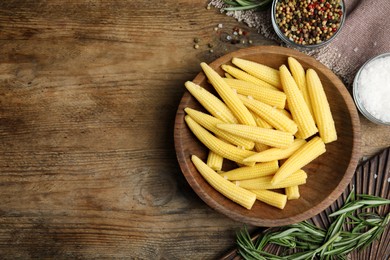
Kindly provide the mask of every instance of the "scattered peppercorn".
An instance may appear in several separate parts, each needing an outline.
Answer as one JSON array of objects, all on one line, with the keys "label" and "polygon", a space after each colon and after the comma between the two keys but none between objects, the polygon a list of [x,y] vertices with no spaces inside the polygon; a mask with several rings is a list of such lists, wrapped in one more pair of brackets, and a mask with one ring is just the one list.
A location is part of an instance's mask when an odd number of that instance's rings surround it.
[{"label": "scattered peppercorn", "polygon": [[226,44],[237,45],[246,45],[253,44],[253,41],[249,37],[249,32],[242,28],[236,26],[230,29],[225,28],[225,26],[221,23],[217,23],[216,27],[212,27],[215,32],[215,36],[216,35],[220,41],[204,43],[202,38],[198,37],[195,37],[192,39],[193,43],[193,48],[196,49],[204,50],[204,48],[207,48],[207,51],[211,54],[218,50],[218,52],[222,50],[223,51],[228,51],[228,48]]},{"label": "scattered peppercorn", "polygon": [[341,5],[341,0],[279,0],[276,6],[275,12],[276,22],[281,31],[289,40],[302,45],[310,45],[319,44],[329,39],[339,30],[342,18],[343,18],[343,9]]}]

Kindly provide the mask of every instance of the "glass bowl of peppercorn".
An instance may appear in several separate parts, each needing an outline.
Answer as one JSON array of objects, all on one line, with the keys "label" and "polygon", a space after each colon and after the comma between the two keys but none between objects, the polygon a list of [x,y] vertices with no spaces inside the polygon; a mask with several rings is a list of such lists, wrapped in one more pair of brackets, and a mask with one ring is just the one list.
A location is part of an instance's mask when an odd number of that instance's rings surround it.
[{"label": "glass bowl of peppercorn", "polygon": [[345,5],[343,0],[274,0],[272,6],[272,21],[273,27],[276,33],[285,43],[294,47],[309,49],[312,49],[323,46],[332,41],[341,30],[345,20]]}]

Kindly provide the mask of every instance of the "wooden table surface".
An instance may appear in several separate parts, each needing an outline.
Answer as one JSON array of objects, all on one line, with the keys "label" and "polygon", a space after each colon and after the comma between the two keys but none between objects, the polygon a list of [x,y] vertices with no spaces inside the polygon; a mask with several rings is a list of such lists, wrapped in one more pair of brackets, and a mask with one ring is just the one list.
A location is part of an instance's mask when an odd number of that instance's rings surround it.
[{"label": "wooden table surface", "polygon": [[[222,255],[234,246],[235,231],[244,226],[212,210],[192,191],[182,175],[177,162],[173,142],[173,128],[176,109],[184,90],[183,82],[193,78],[200,71],[199,62],[209,62],[225,53],[248,46],[244,44],[233,45],[222,41],[214,28],[220,23],[229,34],[236,25],[249,32],[254,45],[270,45],[276,43],[264,39],[253,30],[214,9],[206,10],[207,1],[194,0],[134,1],[19,1],[6,0],[0,2],[0,259],[63,258],[95,259],[100,258],[173,259],[213,259]],[[390,128],[373,124],[362,118],[362,154],[367,157],[390,145]],[[193,49],[195,36],[200,39],[199,49]],[[208,43],[213,43],[214,53],[209,52]]]}]

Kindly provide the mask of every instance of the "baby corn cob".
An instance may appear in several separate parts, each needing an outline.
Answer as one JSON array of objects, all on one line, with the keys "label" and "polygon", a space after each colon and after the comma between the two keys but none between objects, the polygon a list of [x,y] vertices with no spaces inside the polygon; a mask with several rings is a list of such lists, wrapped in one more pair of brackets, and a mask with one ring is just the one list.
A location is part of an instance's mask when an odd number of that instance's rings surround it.
[{"label": "baby corn cob", "polygon": [[192,155],[191,159],[193,163],[199,172],[211,186],[226,197],[244,207],[248,209],[251,209],[256,199],[256,195],[251,192],[241,188],[226,180],[209,167],[201,160],[196,156]]},{"label": "baby corn cob", "polygon": [[224,78],[225,82],[232,88],[236,90],[238,94],[240,94],[253,97],[253,98],[271,106],[282,109],[285,107],[286,99],[286,95],[281,91],[271,89],[267,88],[261,87],[253,83],[241,80]]},{"label": "baby corn cob", "polygon": [[266,162],[270,161],[277,160],[285,159],[289,157],[307,142],[303,139],[295,139],[293,143],[288,147],[284,149],[276,148],[271,148],[255,154],[249,157],[244,159],[244,162]]},{"label": "baby corn cob", "polygon": [[209,80],[223,100],[230,109],[234,115],[235,115],[239,122],[243,124],[255,126],[257,124],[248,110],[244,105],[237,95],[229,86],[220,75],[205,63],[202,61],[201,66],[204,72]]},{"label": "baby corn cob", "polygon": [[285,65],[282,65],[280,68],[281,81],[285,92],[287,97],[288,104],[294,120],[298,127],[298,133],[297,133],[300,138],[305,139],[313,135],[318,132],[318,129],[316,128],[314,120],[304,99],[302,94],[290,73]]},{"label": "baby corn cob", "polygon": [[257,142],[256,144],[255,142],[254,149],[256,152],[261,152],[266,150],[270,148],[268,145],[260,143]]},{"label": "baby corn cob", "polygon": [[248,165],[253,167],[254,163],[243,163],[243,159],[250,156],[254,154],[254,152],[243,149],[238,148],[221,140],[214,136],[197,123],[188,115],[186,115],[185,120],[187,124],[196,137],[210,150],[227,159],[234,161],[238,163]]},{"label": "baby corn cob", "polygon": [[287,159],[275,174],[272,180],[272,184],[276,185],[281,182],[293,173],[300,169],[318,157],[326,151],[324,141],[323,143],[322,139],[316,136],[297,150],[296,152]]},{"label": "baby corn cob", "polygon": [[246,72],[272,85],[280,89],[282,89],[282,87],[280,79],[280,74],[278,70],[262,64],[255,62],[235,57],[235,58],[232,59],[232,63]]},{"label": "baby corn cob", "polygon": [[324,143],[329,143],[337,140],[337,135],[335,125],[330,108],[326,95],[319,77],[317,73],[312,69],[308,69],[306,74],[307,80],[307,85],[312,103],[314,116],[319,132],[320,137],[323,139]]},{"label": "baby corn cob", "polygon": [[208,91],[202,87],[188,80],[185,84],[186,89],[190,92],[192,96],[196,98],[199,102],[210,114],[219,119],[227,123],[238,123],[238,121],[233,114],[229,108],[218,98]]},{"label": "baby corn cob", "polygon": [[207,165],[212,169],[216,171],[218,171],[222,170],[223,162],[223,157],[217,154],[210,150],[208,154],[207,161]]},{"label": "baby corn cob", "polygon": [[292,116],[287,110],[283,109],[278,109],[279,111],[290,119],[292,119]]},{"label": "baby corn cob", "polygon": [[256,122],[257,126],[262,128],[273,129],[273,126],[271,125],[263,119],[250,109],[249,109]]},{"label": "baby corn cob", "polygon": [[249,190],[252,192],[256,195],[257,200],[259,200],[265,203],[278,208],[283,210],[287,202],[287,196],[283,194],[268,190]]},{"label": "baby corn cob", "polygon": [[[257,126],[262,128],[273,129],[273,127],[268,123],[257,115],[252,111],[250,109],[250,111],[256,122]],[[256,152],[260,152],[269,149],[269,146],[265,144],[256,142],[254,146]]]},{"label": "baby corn cob", "polygon": [[301,64],[294,58],[289,56],[288,60],[288,64],[292,75],[299,88],[301,91],[305,101],[307,105],[312,116],[314,116],[312,108],[311,99],[310,101],[309,93],[307,88],[305,71]]},{"label": "baby corn cob", "polygon": [[234,77],[228,73],[226,72],[224,73],[225,77],[225,78],[234,79]]},{"label": "baby corn cob", "polygon": [[293,134],[289,133],[278,130],[261,128],[256,126],[251,126],[236,124],[218,124],[217,127],[225,131],[235,135],[240,136],[246,139],[261,143],[274,147],[285,148],[292,144],[294,139]]},{"label": "baby corn cob", "polygon": [[267,176],[274,174],[278,169],[279,168],[278,163],[278,161],[270,161],[272,162],[260,163],[254,165],[254,166],[250,167],[246,166],[237,168],[232,170],[221,173],[222,174],[220,175],[229,180],[240,180],[256,178],[260,177]]},{"label": "baby corn cob", "polygon": [[221,68],[235,78],[238,79],[255,84],[261,87],[269,88],[270,89],[277,90],[279,89],[270,84],[264,81],[249,74],[242,70],[232,66],[228,65],[222,65]]},{"label": "baby corn cob", "polygon": [[307,175],[303,170],[298,170],[292,174],[287,178],[277,184],[272,184],[271,181],[273,177],[271,176],[267,176],[251,179],[246,180],[234,181],[235,184],[243,188],[251,190],[256,190],[275,189],[284,188],[292,186],[301,185],[306,183]]},{"label": "baby corn cob", "polygon": [[223,131],[216,127],[217,124],[225,123],[218,119],[212,116],[196,110],[189,108],[184,108],[185,112],[189,115],[190,115],[193,120],[203,127],[212,132],[218,137],[223,140],[235,145],[239,147],[243,147],[248,150],[252,150],[254,148],[255,144],[254,142],[235,135],[230,134]]},{"label": "baby corn cob", "polygon": [[286,187],[285,190],[287,197],[288,200],[298,199],[300,196],[299,190],[299,186],[297,184],[296,186]]},{"label": "baby corn cob", "polygon": [[278,130],[279,130],[293,134],[297,132],[298,128],[296,123],[281,112],[277,109],[261,102],[257,100],[251,99],[241,95],[238,96],[244,104],[246,106],[252,111],[254,112],[263,119]]}]

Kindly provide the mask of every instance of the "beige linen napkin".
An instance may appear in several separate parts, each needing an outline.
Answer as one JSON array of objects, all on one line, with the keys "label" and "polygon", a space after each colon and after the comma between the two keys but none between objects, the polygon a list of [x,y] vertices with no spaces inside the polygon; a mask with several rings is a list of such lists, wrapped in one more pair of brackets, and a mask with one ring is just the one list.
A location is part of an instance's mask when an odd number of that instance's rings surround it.
[{"label": "beige linen napkin", "polygon": [[[338,76],[342,78],[345,84],[350,87],[357,70],[369,59],[375,56],[383,53],[390,52],[390,0],[345,0],[347,12],[347,16],[344,26],[341,31],[333,41],[324,47],[311,51],[307,51],[308,54],[314,57],[335,72]],[[264,12],[244,11],[227,12],[226,14],[234,17],[238,20],[247,24],[248,26],[257,28],[259,32],[268,38],[276,40],[281,43],[273,31],[270,16],[270,10]],[[217,8],[222,9],[224,5],[222,0],[212,0],[208,3]]]}]

